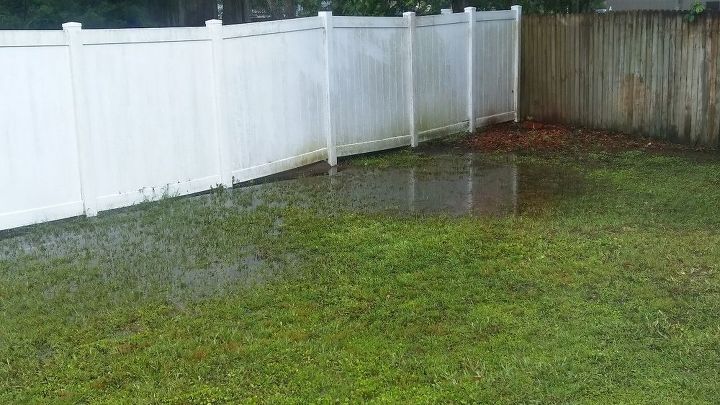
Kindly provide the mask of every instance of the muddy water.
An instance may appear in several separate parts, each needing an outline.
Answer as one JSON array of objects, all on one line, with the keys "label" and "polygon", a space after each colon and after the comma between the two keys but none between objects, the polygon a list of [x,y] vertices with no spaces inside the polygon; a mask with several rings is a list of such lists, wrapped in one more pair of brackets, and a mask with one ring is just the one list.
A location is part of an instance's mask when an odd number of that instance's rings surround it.
[{"label": "muddy water", "polygon": [[[359,211],[399,214],[407,213],[426,214],[491,216],[495,217],[520,214],[546,208],[554,201],[581,191],[586,186],[580,174],[563,166],[520,163],[512,156],[489,159],[487,155],[468,153],[461,154],[433,151],[431,160],[399,168],[373,168],[355,164],[351,161],[335,169],[320,164],[261,180],[262,184],[249,187],[258,191],[271,190],[274,186],[267,183],[279,181],[287,187],[292,187],[317,196],[324,194],[335,199],[337,208]],[[302,204],[302,197],[293,202]]]},{"label": "muddy water", "polygon": [[344,173],[340,177],[352,206],[357,208],[384,211],[404,211],[424,213],[444,213],[450,215],[472,214],[481,215],[505,215],[517,212],[518,206],[518,169],[512,165],[504,165],[497,167],[477,167],[467,160],[466,164],[451,168],[442,167],[399,169]]},{"label": "muddy water", "polygon": [[211,193],[105,213],[98,218],[74,220],[42,225],[0,235],[0,272],[5,264],[6,277],[22,276],[15,264],[27,261],[41,263],[48,269],[56,269],[55,263],[70,263],[83,272],[58,273],[54,281],[43,287],[43,296],[48,299],[80,291],[85,279],[92,279],[119,294],[132,291],[143,296],[161,295],[174,303],[221,294],[234,288],[262,283],[295,266],[299,260],[293,251],[279,257],[265,257],[249,236],[245,245],[214,251],[213,243],[198,228],[184,223],[204,216],[209,221],[236,220],[255,210],[279,208],[273,221],[258,226],[266,239],[282,238],[283,226],[282,207],[294,206],[317,210],[320,215],[324,212],[364,212],[394,215],[465,215],[494,217],[523,214],[552,206],[566,196],[580,192],[585,184],[581,175],[562,166],[521,163],[511,155],[501,158],[449,151],[433,151],[431,156],[414,164],[403,163],[401,167],[381,168],[371,165],[365,166],[354,160],[346,161],[335,169],[321,163],[227,190],[220,195]]},{"label": "muddy water", "polygon": [[[381,168],[348,160],[333,168],[322,162],[236,186],[219,199],[211,193],[178,198],[180,204],[171,206],[166,210],[179,210],[192,217],[193,210],[213,207],[217,215],[235,215],[264,207],[281,208],[293,205],[309,208],[402,214],[411,213],[453,215],[496,216],[517,215],[548,207],[565,197],[581,192],[586,186],[582,174],[565,166],[522,162],[511,155],[501,157],[444,150],[432,150],[416,164],[404,164],[400,167]],[[154,229],[149,233],[144,230],[143,220],[148,209],[167,209],[152,203],[102,214],[98,219],[76,219],[0,232],[0,259],[32,253],[40,253],[46,256],[59,256],[71,246],[78,250],[91,250],[99,244],[110,245],[125,243],[141,251],[162,248],[162,234],[173,231]],[[267,230],[268,234],[278,236],[284,220],[279,216]],[[94,221],[107,220],[105,225]]]}]

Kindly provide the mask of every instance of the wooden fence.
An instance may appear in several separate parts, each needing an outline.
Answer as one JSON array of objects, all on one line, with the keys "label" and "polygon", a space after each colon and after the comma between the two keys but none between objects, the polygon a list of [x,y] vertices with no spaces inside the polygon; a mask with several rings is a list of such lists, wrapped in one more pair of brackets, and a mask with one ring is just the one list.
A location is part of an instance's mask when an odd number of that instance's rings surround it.
[{"label": "wooden fence", "polygon": [[537,16],[526,16],[522,22],[521,115],[526,118],[596,128],[610,129],[694,145],[717,147],[720,134],[720,14],[704,16],[691,22],[676,12],[646,12]]}]

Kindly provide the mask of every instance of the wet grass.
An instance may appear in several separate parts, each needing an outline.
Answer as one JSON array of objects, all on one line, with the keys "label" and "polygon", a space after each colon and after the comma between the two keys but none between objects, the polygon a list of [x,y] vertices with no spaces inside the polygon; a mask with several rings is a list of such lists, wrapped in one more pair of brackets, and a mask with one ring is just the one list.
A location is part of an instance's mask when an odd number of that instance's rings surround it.
[{"label": "wet grass", "polygon": [[[112,403],[357,402],[361,401],[530,403],[565,402],[642,403],[715,402],[720,395],[720,274],[720,217],[716,214],[720,193],[720,160],[633,152],[562,155],[526,155],[513,158],[518,164],[550,166],[581,174],[575,193],[537,192],[558,179],[539,173],[519,180],[519,216],[483,217],[381,212],[347,207],[336,180],[326,178],[301,185],[285,182],[145,205],[91,219],[46,224],[3,236],[0,251],[0,403]],[[439,159],[428,154],[402,151],[344,162],[349,167],[433,166]],[[488,155],[488,160],[506,161],[508,157]]]},{"label": "wet grass", "polygon": [[386,168],[404,168],[420,166],[431,162],[431,157],[425,154],[416,152],[409,149],[400,149],[392,153],[375,153],[357,156],[350,159],[346,159],[343,163],[350,166],[361,167],[369,167],[385,169]]}]

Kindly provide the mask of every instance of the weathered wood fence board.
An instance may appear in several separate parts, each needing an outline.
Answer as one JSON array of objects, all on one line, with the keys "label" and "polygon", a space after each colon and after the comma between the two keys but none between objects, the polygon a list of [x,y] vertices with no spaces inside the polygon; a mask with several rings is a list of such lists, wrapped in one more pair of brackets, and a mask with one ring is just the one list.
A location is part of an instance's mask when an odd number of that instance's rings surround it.
[{"label": "weathered wood fence board", "polygon": [[645,11],[599,14],[527,16],[522,21],[521,113],[523,117],[595,128],[605,128],[694,145],[718,147],[720,133],[720,15],[703,16],[691,22],[680,13]]}]

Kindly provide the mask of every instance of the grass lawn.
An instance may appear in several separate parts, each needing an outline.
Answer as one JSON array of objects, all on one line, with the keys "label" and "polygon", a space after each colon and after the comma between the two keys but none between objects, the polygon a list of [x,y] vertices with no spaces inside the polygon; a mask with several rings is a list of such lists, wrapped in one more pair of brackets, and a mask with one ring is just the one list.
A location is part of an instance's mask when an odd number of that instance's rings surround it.
[{"label": "grass lawn", "polygon": [[[720,158],[627,151],[621,152],[526,153],[510,158],[488,153],[487,162],[511,160],[518,169],[516,215],[458,215],[365,206],[366,200],[351,200],[343,175],[275,183],[147,204],[95,217],[41,225],[0,237],[0,403],[155,403],[314,402],[659,403],[716,402],[720,396]],[[380,174],[392,167],[413,168],[414,174],[458,158],[461,149],[437,155],[403,151],[357,158],[344,164]]]}]

